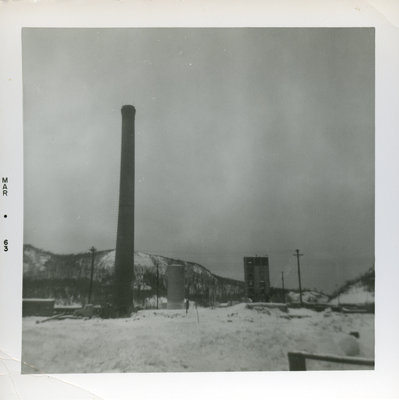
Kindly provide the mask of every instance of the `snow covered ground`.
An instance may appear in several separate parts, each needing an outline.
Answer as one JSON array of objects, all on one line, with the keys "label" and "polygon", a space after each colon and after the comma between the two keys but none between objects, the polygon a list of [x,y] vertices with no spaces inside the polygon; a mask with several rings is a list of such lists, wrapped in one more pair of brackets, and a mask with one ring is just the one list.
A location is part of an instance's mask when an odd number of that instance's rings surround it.
[{"label": "snow covered ground", "polygon": [[[288,370],[287,351],[305,351],[317,353],[366,357],[374,358],[374,314],[341,314],[329,311],[319,313],[306,309],[296,309],[286,313],[276,309],[259,311],[247,309],[243,303],[230,307],[211,309],[191,307],[187,316],[184,310],[143,310],[126,319],[56,320],[38,324],[39,317],[27,317],[23,319],[23,335],[22,358],[24,363],[22,373],[140,372],[171,371],[221,371]],[[359,367],[309,361],[307,369],[362,369]],[[353,331],[360,332],[359,340],[348,334]]]}]

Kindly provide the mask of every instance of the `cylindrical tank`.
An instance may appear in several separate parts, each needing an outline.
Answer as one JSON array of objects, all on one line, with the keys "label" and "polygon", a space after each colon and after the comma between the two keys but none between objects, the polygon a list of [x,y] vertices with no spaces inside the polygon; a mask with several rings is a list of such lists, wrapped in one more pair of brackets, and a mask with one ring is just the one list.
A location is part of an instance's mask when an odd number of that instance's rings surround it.
[{"label": "cylindrical tank", "polygon": [[185,285],[185,270],[184,265],[174,264],[170,264],[167,269],[167,309],[184,309]]},{"label": "cylindrical tank", "polygon": [[119,204],[117,235],[115,259],[115,268],[113,301],[116,313],[121,316],[129,314],[132,310],[133,294],[132,290],[134,261],[134,206],[135,164],[135,128],[134,123],[136,109],[131,105],[126,105],[121,108],[122,118],[122,134],[121,157]]}]

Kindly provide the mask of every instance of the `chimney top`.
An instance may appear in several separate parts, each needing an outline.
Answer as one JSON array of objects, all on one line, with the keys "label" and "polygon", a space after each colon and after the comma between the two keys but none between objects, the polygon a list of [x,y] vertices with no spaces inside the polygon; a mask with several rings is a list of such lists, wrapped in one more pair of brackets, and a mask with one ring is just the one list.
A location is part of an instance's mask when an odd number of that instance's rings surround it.
[{"label": "chimney top", "polygon": [[121,109],[122,115],[129,116],[134,116],[136,111],[134,106],[132,105],[123,105]]}]

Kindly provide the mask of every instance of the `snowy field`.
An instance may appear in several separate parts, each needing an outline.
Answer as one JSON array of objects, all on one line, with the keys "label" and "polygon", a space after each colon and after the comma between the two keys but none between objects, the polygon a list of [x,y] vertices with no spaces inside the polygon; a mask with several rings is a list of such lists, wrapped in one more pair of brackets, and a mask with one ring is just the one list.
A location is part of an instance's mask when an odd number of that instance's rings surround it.
[{"label": "snowy field", "polygon": [[[247,309],[243,303],[231,307],[212,309],[198,308],[197,312],[192,306],[187,316],[184,310],[143,310],[127,319],[55,320],[37,324],[41,317],[23,317],[22,373],[29,373],[159,372],[174,371],[221,371],[288,370],[287,351],[304,351],[327,354],[356,356],[374,358],[374,314],[341,314],[329,311],[319,313],[305,309],[293,309],[286,313],[276,309],[259,311]],[[364,367],[308,361],[307,369],[360,369]],[[348,334],[353,331],[359,332],[359,340]]]}]

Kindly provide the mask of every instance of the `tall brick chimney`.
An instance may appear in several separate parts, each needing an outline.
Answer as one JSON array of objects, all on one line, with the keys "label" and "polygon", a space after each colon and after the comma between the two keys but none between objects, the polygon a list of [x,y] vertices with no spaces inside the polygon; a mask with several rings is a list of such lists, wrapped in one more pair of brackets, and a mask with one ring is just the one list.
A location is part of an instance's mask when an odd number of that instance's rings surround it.
[{"label": "tall brick chimney", "polygon": [[133,307],[133,285],[134,253],[134,208],[135,186],[135,125],[134,127],[136,109],[131,105],[124,105],[121,110],[122,116],[122,134],[121,157],[120,182],[119,203],[118,221],[116,247],[113,298],[113,305],[117,316],[124,316],[129,315]]}]

